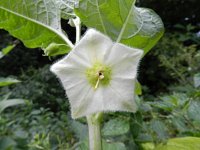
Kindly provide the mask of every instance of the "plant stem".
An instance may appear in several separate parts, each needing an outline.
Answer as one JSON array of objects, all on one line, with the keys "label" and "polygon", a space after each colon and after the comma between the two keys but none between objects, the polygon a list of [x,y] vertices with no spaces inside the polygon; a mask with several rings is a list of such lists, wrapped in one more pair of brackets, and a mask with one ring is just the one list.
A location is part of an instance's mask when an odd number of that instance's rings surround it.
[{"label": "plant stem", "polygon": [[79,17],[78,16],[74,19],[73,20],[74,24],[76,28],[76,44],[80,41],[81,31],[81,22]]},{"label": "plant stem", "polygon": [[102,146],[101,133],[101,122],[103,114],[102,113],[98,113],[96,114],[87,116],[88,127],[89,131],[89,144],[90,150],[102,150]]}]

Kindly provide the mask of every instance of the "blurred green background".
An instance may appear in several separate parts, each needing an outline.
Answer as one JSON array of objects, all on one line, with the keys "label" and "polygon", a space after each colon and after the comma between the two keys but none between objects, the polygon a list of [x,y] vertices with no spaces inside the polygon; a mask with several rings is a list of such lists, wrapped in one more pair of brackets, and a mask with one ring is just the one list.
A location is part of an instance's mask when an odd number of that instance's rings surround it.
[{"label": "blurred green background", "polygon": [[[102,134],[107,145],[112,144],[109,148],[123,150],[154,149],[153,147],[160,143],[165,143],[168,139],[176,137],[200,137],[200,36],[200,0],[138,0],[137,5],[143,7],[147,7],[156,11],[161,17],[165,25],[166,30],[164,36],[159,42],[145,57],[141,62],[140,66],[138,79],[142,86],[142,92],[139,88],[137,93],[143,93],[138,97],[136,97],[139,108],[139,111],[135,114],[119,112],[106,114],[104,118]],[[49,66],[60,57],[53,57],[49,58],[43,55],[42,49],[29,49],[23,46],[21,42],[12,37],[5,30],[0,30],[0,49],[17,43],[15,48],[0,60],[0,77],[10,77],[22,81],[19,83],[4,87],[0,87],[0,100],[19,98],[27,100],[26,104],[8,108],[0,113],[0,150],[44,150],[87,149],[87,132],[85,119],[80,119],[75,121],[70,119],[70,108],[64,90],[54,75],[49,70]],[[62,20],[62,25],[68,34],[70,39],[74,41],[75,33],[74,29],[69,26],[66,20]],[[144,146],[143,143],[150,143],[150,146]],[[82,27],[82,34],[87,28]]]}]

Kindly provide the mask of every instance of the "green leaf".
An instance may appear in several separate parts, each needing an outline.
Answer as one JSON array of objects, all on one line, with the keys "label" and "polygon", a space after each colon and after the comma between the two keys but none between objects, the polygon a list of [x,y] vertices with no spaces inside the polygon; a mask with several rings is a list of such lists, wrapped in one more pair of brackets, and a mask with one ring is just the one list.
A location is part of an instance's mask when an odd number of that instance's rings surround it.
[{"label": "green leaf", "polygon": [[135,94],[138,95],[142,95],[142,87],[140,83],[136,80],[135,89]]},{"label": "green leaf", "polygon": [[116,136],[120,135],[125,134],[129,131],[130,127],[129,126],[129,122],[127,120],[116,118],[118,119],[112,119],[105,123],[104,127],[103,128],[102,132],[104,136]]},{"label": "green leaf", "polygon": [[200,73],[196,74],[195,74],[193,79],[194,81],[194,86],[197,87],[195,88],[200,87]]},{"label": "green leaf", "polygon": [[137,113],[133,114],[131,114],[130,123],[130,130],[135,140],[136,136],[137,138],[140,132],[141,132],[143,120],[142,115],[139,111]]},{"label": "green leaf", "polygon": [[6,100],[0,101],[0,113],[5,110],[5,109],[9,107],[14,106],[21,104],[25,104],[25,100],[19,99],[8,99],[10,100]]},{"label": "green leaf", "polygon": [[152,135],[151,135],[147,133],[140,133],[136,140],[140,142],[148,142],[153,141],[153,139]]},{"label": "green leaf", "polygon": [[[40,47],[44,49],[50,45],[51,43],[62,44],[62,49],[60,53],[59,54],[67,53],[73,46],[73,45],[62,31],[60,21],[61,16],[60,15],[60,11],[56,4],[55,5],[55,1],[49,0],[17,0],[19,1],[11,0],[1,0],[0,3],[0,28],[7,30],[12,35],[21,40],[25,45],[26,46],[30,48],[35,48]],[[63,44],[65,45],[63,48]]]},{"label": "green leaf", "polygon": [[2,53],[5,55],[9,53],[16,45],[14,43],[13,45],[9,45],[6,47],[2,49]]},{"label": "green leaf", "polygon": [[167,135],[166,128],[164,123],[158,120],[154,119],[151,121],[151,127],[154,132],[155,132],[159,139],[163,140],[166,139]]},{"label": "green leaf", "polygon": [[10,97],[11,93],[12,92],[9,92],[5,94],[1,97],[0,96],[0,101],[6,100]]},{"label": "green leaf", "polygon": [[19,139],[27,139],[28,137],[28,133],[25,131],[20,129],[16,129],[14,132],[15,137],[17,137]]},{"label": "green leaf", "polygon": [[14,47],[15,49],[16,44],[11,44],[13,45],[9,45],[1,50],[0,54],[0,58],[1,58],[7,54],[12,50],[13,50]]},{"label": "green leaf", "polygon": [[13,84],[19,83],[20,81],[19,80],[7,77],[7,78],[0,77],[0,87],[7,86]]},{"label": "green leaf", "polygon": [[65,47],[67,46],[65,44],[61,44],[51,43],[48,47],[43,49],[44,50],[44,54],[47,56],[56,56],[57,55],[66,53]]},{"label": "green leaf", "polygon": [[0,59],[10,52],[12,49],[13,51],[13,48],[17,45],[14,44],[12,45],[8,45],[7,47],[3,48],[1,52],[0,53]]},{"label": "green leaf", "polygon": [[120,42],[129,46],[138,48],[143,49],[146,54],[157,42],[163,34],[164,30],[163,24],[159,16],[153,11],[149,9],[143,8],[139,8],[135,6],[135,0],[110,0],[106,1],[102,0],[80,0],[79,7],[75,9],[75,13],[79,16],[85,25],[89,27],[95,28],[100,31],[112,38],[115,42]]},{"label": "green leaf", "polygon": [[75,149],[76,150],[88,150],[89,148],[89,144],[88,146],[89,142],[88,139],[85,139],[85,140],[78,142],[73,145],[74,146],[70,148],[71,150]]},{"label": "green leaf", "polygon": [[184,117],[182,116],[174,116],[172,119],[172,124],[177,128],[179,132],[184,132],[188,130],[188,128],[185,123]]},{"label": "green leaf", "polygon": [[125,144],[118,142],[108,143],[104,141],[103,142],[103,150],[126,150]]},{"label": "green leaf", "polygon": [[154,150],[155,148],[155,144],[151,143],[143,143],[141,144],[142,150]]},{"label": "green leaf", "polygon": [[200,102],[198,101],[192,101],[188,109],[188,114],[189,118],[195,121],[200,122],[200,108],[199,110],[200,106]]},{"label": "green leaf", "polygon": [[154,149],[155,150],[200,150],[200,138],[194,137],[186,137],[182,138],[176,138],[168,140],[167,144],[161,144]]},{"label": "green leaf", "polygon": [[170,102],[164,101],[156,101],[158,102],[153,102],[149,103],[153,106],[151,107],[156,107],[162,109],[166,111],[171,111],[175,108],[174,107]]},{"label": "green leaf", "polygon": [[71,129],[75,134],[76,137],[80,140],[85,140],[86,139],[88,134],[88,130],[87,125],[81,123],[77,121],[69,119],[69,125]]},{"label": "green leaf", "polygon": [[[126,150],[125,144],[120,142],[107,142],[104,140],[102,140],[102,146],[103,148],[101,149],[106,150]],[[89,141],[87,140],[83,140],[85,141],[82,141],[78,143],[77,143],[70,149],[75,149],[76,146],[76,150],[89,150],[89,144],[88,146]]]},{"label": "green leaf", "polygon": [[75,15],[73,9],[74,11],[74,6],[78,4],[78,0],[56,0],[56,2],[61,11],[61,16],[63,19],[67,19],[74,18],[77,16]]},{"label": "green leaf", "polygon": [[8,137],[0,137],[0,149],[3,150],[10,150],[15,149],[13,148],[17,145],[16,140],[15,142],[12,138]]},{"label": "green leaf", "polygon": [[157,107],[166,111],[172,111],[177,108],[180,108],[186,105],[189,100],[189,99],[186,94],[180,93],[175,93],[172,95],[165,95],[161,97],[160,96],[161,101],[157,101],[150,103],[155,107]]}]

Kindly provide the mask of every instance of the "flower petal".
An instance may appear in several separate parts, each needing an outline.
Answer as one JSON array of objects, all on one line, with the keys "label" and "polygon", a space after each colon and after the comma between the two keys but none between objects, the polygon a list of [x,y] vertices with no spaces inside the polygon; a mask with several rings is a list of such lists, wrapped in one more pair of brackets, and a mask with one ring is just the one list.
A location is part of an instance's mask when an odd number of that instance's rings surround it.
[{"label": "flower petal", "polygon": [[[130,80],[118,79],[112,81],[111,86],[105,87],[100,87],[96,90],[92,89],[84,93],[87,93],[87,96],[84,97],[77,106],[79,107],[73,108],[72,109],[72,116],[73,118],[77,118],[91,114],[93,114],[99,112],[118,111],[124,111],[135,112],[137,109],[137,107],[134,100],[134,95],[133,91],[134,87],[134,80]],[[75,101],[72,98],[71,96],[71,101]],[[73,98],[77,98],[76,96]]]},{"label": "flower petal", "polygon": [[[73,94],[78,96],[82,91],[84,92],[85,87],[89,87],[92,88],[89,85],[85,75],[85,69],[91,65],[86,63],[77,60],[79,60],[79,57],[75,57],[76,55],[72,53],[71,53],[66,57],[65,57],[59,61],[52,65],[50,70],[55,74],[57,75],[61,82],[63,86],[66,91],[67,95],[73,95]],[[81,93],[81,95],[84,95],[84,93]]]},{"label": "flower petal", "polygon": [[84,102],[87,102],[89,100],[90,103],[90,98],[93,92],[93,89],[87,84],[83,84],[85,83],[78,85],[70,89],[66,90],[66,92],[70,102],[72,114],[72,118],[78,118],[86,115],[85,114],[84,112],[86,112],[88,108],[87,109],[87,104]]},{"label": "flower petal", "polygon": [[102,61],[105,54],[110,48],[111,46],[112,48],[113,43],[110,38],[109,38],[101,33],[93,29],[89,29],[81,40],[75,47],[73,51],[76,54],[83,57],[85,61],[90,61],[90,63],[92,63],[98,61]]},{"label": "flower petal", "polygon": [[75,118],[80,117],[80,115],[78,112],[85,108],[82,106],[87,96],[93,88],[89,85],[87,80],[85,76],[85,73],[80,71],[73,67],[73,70],[70,65],[70,67],[66,67],[68,63],[69,62],[65,63],[67,62],[60,60],[62,61],[60,61],[56,63],[51,67],[51,71],[55,73],[59,78],[65,90],[69,100],[71,108],[72,113],[72,117]]},{"label": "flower petal", "polygon": [[65,78],[67,76],[69,72],[73,71],[77,72],[77,75],[84,72],[86,68],[90,67],[92,65],[90,64],[85,61],[80,57],[74,54],[75,53],[71,53],[69,54],[65,57],[52,65],[50,69],[52,72],[56,74],[60,79],[60,76],[64,76]]},{"label": "flower petal", "polygon": [[118,78],[114,78],[111,82],[111,87],[114,92],[120,97],[119,101],[115,103],[119,103],[120,105],[119,109],[117,110],[122,111],[126,111],[135,112],[137,110],[137,106],[134,100],[134,89],[135,79],[130,79]]},{"label": "flower petal", "polygon": [[114,77],[129,78],[135,78],[137,73],[137,67],[140,59],[141,59],[143,52],[143,51],[139,49],[131,48],[127,46],[117,43],[115,43],[112,48],[107,54],[104,59],[104,62],[110,66],[111,66],[113,73]]},{"label": "flower petal", "polygon": [[[72,112],[72,117],[75,118],[76,118],[89,115],[89,114],[93,114],[99,112],[112,111],[112,109],[116,110],[114,106],[113,108],[113,101],[116,97],[115,93],[113,92],[111,88],[107,87],[108,88],[103,87],[99,87],[97,90],[93,90],[93,89],[89,91],[87,97],[86,96],[83,102],[82,100],[81,106],[80,104],[79,109],[76,109],[73,113],[73,109]],[[114,104],[116,102],[115,100]]]}]

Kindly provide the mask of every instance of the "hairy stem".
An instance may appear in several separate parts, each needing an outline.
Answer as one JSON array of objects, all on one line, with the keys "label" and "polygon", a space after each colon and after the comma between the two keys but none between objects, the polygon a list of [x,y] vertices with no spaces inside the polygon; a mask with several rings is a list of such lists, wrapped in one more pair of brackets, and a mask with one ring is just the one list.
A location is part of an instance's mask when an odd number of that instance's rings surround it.
[{"label": "hairy stem", "polygon": [[98,113],[96,114],[87,116],[88,127],[89,131],[89,144],[90,150],[102,150],[102,146],[101,133],[101,127],[102,113]]},{"label": "hairy stem", "polygon": [[78,16],[73,20],[74,22],[74,24],[76,28],[76,44],[80,41],[81,31],[81,22],[79,17]]}]

